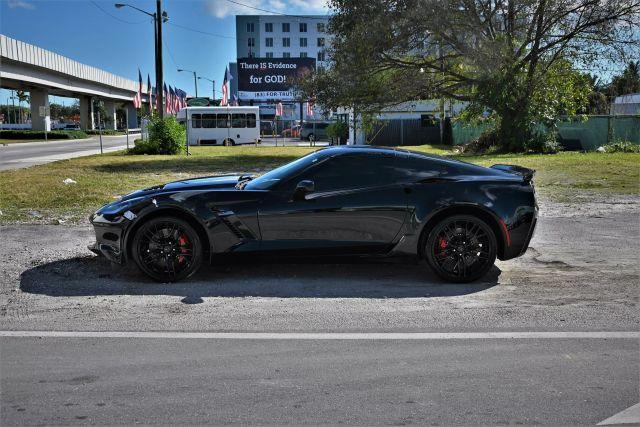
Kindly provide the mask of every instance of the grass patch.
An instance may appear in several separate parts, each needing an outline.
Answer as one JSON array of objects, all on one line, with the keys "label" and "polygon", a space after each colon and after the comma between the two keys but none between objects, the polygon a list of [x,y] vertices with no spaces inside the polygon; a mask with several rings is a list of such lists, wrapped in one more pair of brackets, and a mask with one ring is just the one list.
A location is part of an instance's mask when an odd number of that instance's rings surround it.
[{"label": "grass patch", "polygon": [[0,144],[12,144],[17,143],[36,142],[44,142],[44,140],[38,139],[8,139],[0,138]]},{"label": "grass patch", "polygon": [[[173,180],[198,176],[240,172],[261,173],[288,162],[316,149],[305,147],[244,147],[191,147],[192,156],[145,156],[125,155],[120,152],[66,160],[24,169],[0,172],[0,223],[21,222],[47,222],[54,219],[62,219],[71,222],[85,222],[89,214],[102,205],[133,190]],[[578,192],[594,192],[612,194],[640,194],[640,154],[616,153],[561,153],[554,155],[491,155],[462,158],[486,166],[496,163],[516,164],[538,170],[534,181],[539,193],[547,197],[563,200]],[[418,151],[447,155],[454,154],[446,147],[420,146],[408,148]],[[66,177],[75,180],[77,184],[63,184]]]}]

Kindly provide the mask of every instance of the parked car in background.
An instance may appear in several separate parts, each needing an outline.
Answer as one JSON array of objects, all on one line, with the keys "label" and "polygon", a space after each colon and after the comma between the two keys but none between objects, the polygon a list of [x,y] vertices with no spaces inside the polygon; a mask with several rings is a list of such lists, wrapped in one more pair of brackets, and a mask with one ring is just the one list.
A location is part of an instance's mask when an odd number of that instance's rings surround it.
[{"label": "parked car in background", "polygon": [[301,126],[299,125],[294,125],[291,127],[283,130],[282,135],[284,137],[291,137],[295,138],[300,136]]},{"label": "parked car in background", "polygon": [[64,130],[80,130],[80,125],[78,124],[73,123],[69,123],[64,126]]},{"label": "parked car in background", "polygon": [[326,139],[327,135],[326,130],[330,123],[326,122],[308,122],[304,123],[300,132],[300,139],[309,141],[314,140]]}]

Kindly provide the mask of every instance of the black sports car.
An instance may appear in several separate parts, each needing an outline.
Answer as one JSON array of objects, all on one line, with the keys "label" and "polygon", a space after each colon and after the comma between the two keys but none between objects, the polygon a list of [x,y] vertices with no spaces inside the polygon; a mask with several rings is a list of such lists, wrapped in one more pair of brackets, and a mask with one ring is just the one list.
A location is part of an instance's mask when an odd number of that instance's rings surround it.
[{"label": "black sports car", "polygon": [[95,229],[97,242],[89,248],[117,263],[134,261],[142,271],[152,278],[166,283],[190,277],[205,261],[225,259],[224,255],[247,253],[314,256],[323,255],[354,255],[371,256],[409,254],[425,260],[437,274],[448,281],[467,282],[481,278],[492,266],[496,258],[504,260],[522,255],[526,250],[535,228],[537,208],[531,170],[516,166],[498,165],[487,168],[459,161],[402,150],[364,146],[342,146],[319,150],[258,177],[248,175],[214,176],[177,181],[134,192],[99,209],[90,219]]}]

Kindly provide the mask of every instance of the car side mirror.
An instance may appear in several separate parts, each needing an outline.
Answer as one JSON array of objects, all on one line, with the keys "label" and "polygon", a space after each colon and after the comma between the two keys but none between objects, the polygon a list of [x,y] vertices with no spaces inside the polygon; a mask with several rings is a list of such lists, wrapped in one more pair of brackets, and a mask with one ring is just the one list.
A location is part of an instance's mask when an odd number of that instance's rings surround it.
[{"label": "car side mirror", "polygon": [[306,200],[306,195],[314,191],[315,186],[313,181],[309,180],[303,180],[298,183],[295,189],[293,196],[293,201],[302,201]]}]

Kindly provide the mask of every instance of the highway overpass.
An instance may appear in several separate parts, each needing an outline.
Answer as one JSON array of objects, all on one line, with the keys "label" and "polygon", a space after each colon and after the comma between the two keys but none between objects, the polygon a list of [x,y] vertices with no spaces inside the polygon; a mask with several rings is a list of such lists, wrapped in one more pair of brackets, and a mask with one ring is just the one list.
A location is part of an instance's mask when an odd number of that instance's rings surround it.
[{"label": "highway overpass", "polygon": [[[115,127],[116,104],[121,104],[128,109],[129,127],[134,128],[138,127],[136,111],[133,105],[133,100],[138,88],[138,82],[121,77],[95,67],[89,66],[44,49],[0,34],[0,84],[2,88],[28,91],[30,95],[32,128],[36,130],[50,130],[50,117],[40,117],[40,106],[49,107],[48,95],[78,98],[80,103],[80,124],[83,129],[94,129],[95,125],[93,105],[92,100],[97,99],[103,101],[110,120],[106,122]],[[148,102],[146,85],[143,85],[143,102]]]}]

